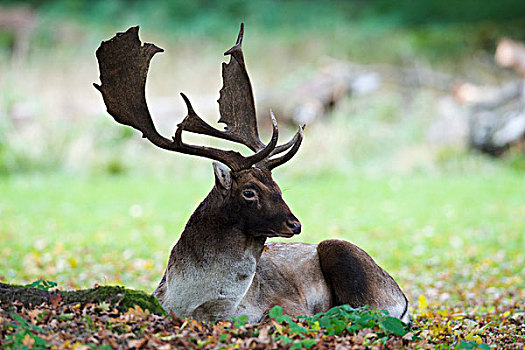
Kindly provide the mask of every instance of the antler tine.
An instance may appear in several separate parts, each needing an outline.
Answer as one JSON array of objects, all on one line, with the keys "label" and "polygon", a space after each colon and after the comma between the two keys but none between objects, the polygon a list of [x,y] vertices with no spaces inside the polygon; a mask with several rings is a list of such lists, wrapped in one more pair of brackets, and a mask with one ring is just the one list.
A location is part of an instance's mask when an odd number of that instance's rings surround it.
[{"label": "antler tine", "polygon": [[[242,22],[241,21],[240,28],[237,39],[236,44],[236,46],[241,46],[242,44],[243,37],[244,33],[244,23]],[[229,54],[228,50],[224,55]]]},{"label": "antler tine", "polygon": [[222,131],[216,129],[208,124],[195,113],[191,104],[191,103],[184,93],[180,93],[189,111],[191,110],[187,117],[184,121],[184,130],[186,131],[215,137],[242,144],[254,151],[260,150],[264,148],[264,144],[260,141],[260,147],[256,147],[256,145],[250,142],[242,135],[230,132],[229,130]]},{"label": "antler tine", "polygon": [[[280,157],[271,159],[268,157],[256,165],[271,171],[272,169],[285,163],[291,159],[295,155],[299,149],[302,142],[303,136],[304,125],[299,127],[299,128],[292,141],[294,141],[293,146],[286,154]],[[286,143],[280,147],[286,148],[290,147],[289,146],[290,142]],[[277,152],[273,154],[281,153]],[[281,150],[282,153],[284,150]]]},{"label": "antler tine", "polygon": [[189,100],[184,93],[180,93],[187,107],[188,111],[187,117],[183,120],[184,130],[195,133],[202,134],[219,138],[225,139],[230,141],[234,141],[229,134],[223,131],[218,130],[209,125],[196,114]]},{"label": "antler tine", "polygon": [[[284,152],[292,147],[297,141],[300,136],[300,130],[298,130],[290,140],[284,144],[276,146],[276,148],[270,153],[269,157],[271,157],[277,154]],[[306,125],[299,126],[304,130],[305,126]]]},{"label": "antler tine", "polygon": [[173,150],[188,154],[198,155],[220,161],[235,171],[236,170],[246,169],[266,158],[267,158],[276,145],[278,140],[278,129],[277,122],[274,115],[271,115],[273,127],[272,137],[268,145],[253,155],[248,157],[244,157],[237,152],[233,151],[225,151],[209,147],[188,145],[182,142],[182,131],[186,131],[188,126],[192,126],[192,132],[199,133],[211,136],[216,136],[224,139],[228,139],[225,133],[215,129],[210,126],[197,116],[188,98],[182,92],[181,95],[187,106],[188,110],[188,114],[184,120],[179,124],[173,139],[177,147]]},{"label": "antler tine", "polygon": [[[244,24],[245,23],[241,22],[240,28],[237,39],[235,45],[224,53],[224,55],[234,55],[238,50],[241,54],[241,58],[242,56],[242,42],[244,34]],[[243,64],[245,63],[243,62],[242,62]]]},{"label": "antler tine", "polygon": [[[194,116],[198,117],[189,103],[188,108],[188,115],[178,126],[172,141],[167,140],[169,143],[164,142],[162,145],[156,144],[158,146],[166,149],[190,155],[194,155],[209,158],[220,162],[224,164],[234,171],[243,169],[245,168],[246,160],[242,155],[234,151],[226,151],[210,147],[185,144],[182,140],[182,133],[184,130],[185,121]],[[180,94],[185,98],[184,94]]]},{"label": "antler tine", "polygon": [[249,165],[250,163],[250,168],[254,164],[258,163],[265,159],[269,157],[271,153],[275,148],[277,144],[278,138],[278,127],[276,119],[272,111],[270,111],[270,114],[272,122],[272,137],[269,143],[261,150],[255,154],[245,159]]}]

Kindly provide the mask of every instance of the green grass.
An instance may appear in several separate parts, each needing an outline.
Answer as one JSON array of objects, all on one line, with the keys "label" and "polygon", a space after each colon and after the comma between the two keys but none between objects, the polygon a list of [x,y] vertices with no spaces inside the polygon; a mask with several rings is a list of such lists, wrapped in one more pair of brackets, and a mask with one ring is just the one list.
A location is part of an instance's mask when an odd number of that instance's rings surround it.
[{"label": "green grass", "polygon": [[[466,283],[472,276],[461,269],[463,265],[491,269],[491,275],[498,278],[496,286],[505,284],[513,276],[519,276],[508,283],[523,284],[525,215],[525,177],[520,173],[504,166],[483,174],[469,172],[368,176],[358,174],[326,173],[295,175],[278,172],[276,177],[291,208],[303,223],[303,232],[296,240],[315,243],[330,237],[350,240],[367,251],[400,282],[409,295],[415,297],[434,280],[448,269],[450,274]],[[0,249],[0,281],[24,283],[40,278],[57,281],[61,286],[86,287],[96,284],[122,283],[129,287],[152,290],[162,275],[170,251],[190,214],[212,186],[211,168],[209,173],[171,178],[138,176],[96,177],[81,178],[65,175],[21,175],[0,178],[0,238],[3,243]]]}]

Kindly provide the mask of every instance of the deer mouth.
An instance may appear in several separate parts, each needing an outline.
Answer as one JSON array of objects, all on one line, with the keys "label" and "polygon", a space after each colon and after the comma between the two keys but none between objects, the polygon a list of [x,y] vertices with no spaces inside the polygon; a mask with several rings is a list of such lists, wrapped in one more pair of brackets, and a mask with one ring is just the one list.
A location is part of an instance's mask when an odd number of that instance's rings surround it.
[{"label": "deer mouth", "polygon": [[272,230],[266,230],[264,231],[256,231],[252,233],[255,236],[269,238],[290,238],[292,237],[297,234],[289,231],[280,231],[280,232]]},{"label": "deer mouth", "polygon": [[269,238],[276,237],[286,238],[290,238],[294,236],[296,234],[292,233],[271,233],[264,235]]},{"label": "deer mouth", "polygon": [[245,229],[247,233],[251,235],[256,237],[275,238],[290,238],[301,233],[302,229],[302,226],[299,220],[293,215],[289,215],[289,216],[275,220],[267,220],[271,222],[263,220],[257,223],[247,223]]},{"label": "deer mouth", "polygon": [[269,238],[273,237],[290,238],[301,233],[301,224],[296,220],[290,220],[285,223],[285,225],[284,230],[279,232],[271,230],[263,234],[264,236]]}]

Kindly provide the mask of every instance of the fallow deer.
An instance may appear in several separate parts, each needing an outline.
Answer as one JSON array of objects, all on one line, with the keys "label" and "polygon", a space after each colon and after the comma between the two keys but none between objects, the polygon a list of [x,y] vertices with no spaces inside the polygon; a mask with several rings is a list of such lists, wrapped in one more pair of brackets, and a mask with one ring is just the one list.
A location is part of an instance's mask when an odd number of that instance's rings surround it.
[{"label": "fallow deer", "polygon": [[[284,201],[280,189],[272,178],[271,170],[290,160],[298,150],[303,138],[302,126],[288,143],[277,146],[278,129],[275,117],[270,112],[273,128],[271,140],[266,146],[259,138],[252,89],[245,65],[241,46],[244,29],[242,23],[236,44],[224,54],[231,56],[229,63],[223,63],[222,70],[223,84],[219,97],[220,123],[226,124],[225,130],[216,129],[197,116],[187,97],[181,93],[189,113],[178,126],[173,138],[169,139],[159,135],[153,123],[145,100],[145,84],[150,61],[155,54],[164,51],[153,44],[140,44],[137,26],[102,43],[96,53],[99,64],[101,85],[93,84],[102,94],[108,112],[117,122],[137,129],[155,146],[171,151],[214,159],[215,186],[193,213],[171,253],[165,273],[154,293],[164,308],[180,316],[190,316],[204,320],[228,319],[233,316],[247,315],[250,322],[260,322],[274,305],[280,305],[288,315],[310,315],[327,310],[335,305],[348,304],[354,307],[367,305],[388,311],[390,315],[405,321],[409,321],[408,300],[392,277],[376,264],[368,254],[353,244],[340,240],[327,240],[317,244],[295,243],[266,243],[267,237],[291,237],[301,232],[301,224]],[[242,144],[255,153],[246,157],[235,151],[187,144],[181,140],[183,131],[206,135]]]}]

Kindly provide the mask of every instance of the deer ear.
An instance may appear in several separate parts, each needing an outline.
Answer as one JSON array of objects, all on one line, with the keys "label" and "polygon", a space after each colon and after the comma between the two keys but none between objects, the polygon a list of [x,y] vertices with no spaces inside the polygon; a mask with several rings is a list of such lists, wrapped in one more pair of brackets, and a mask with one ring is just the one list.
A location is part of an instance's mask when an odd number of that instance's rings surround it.
[{"label": "deer ear", "polygon": [[231,175],[230,170],[228,167],[221,163],[217,162],[213,162],[214,173],[215,175],[215,180],[216,186],[219,186],[226,190],[230,190],[231,188]]}]

